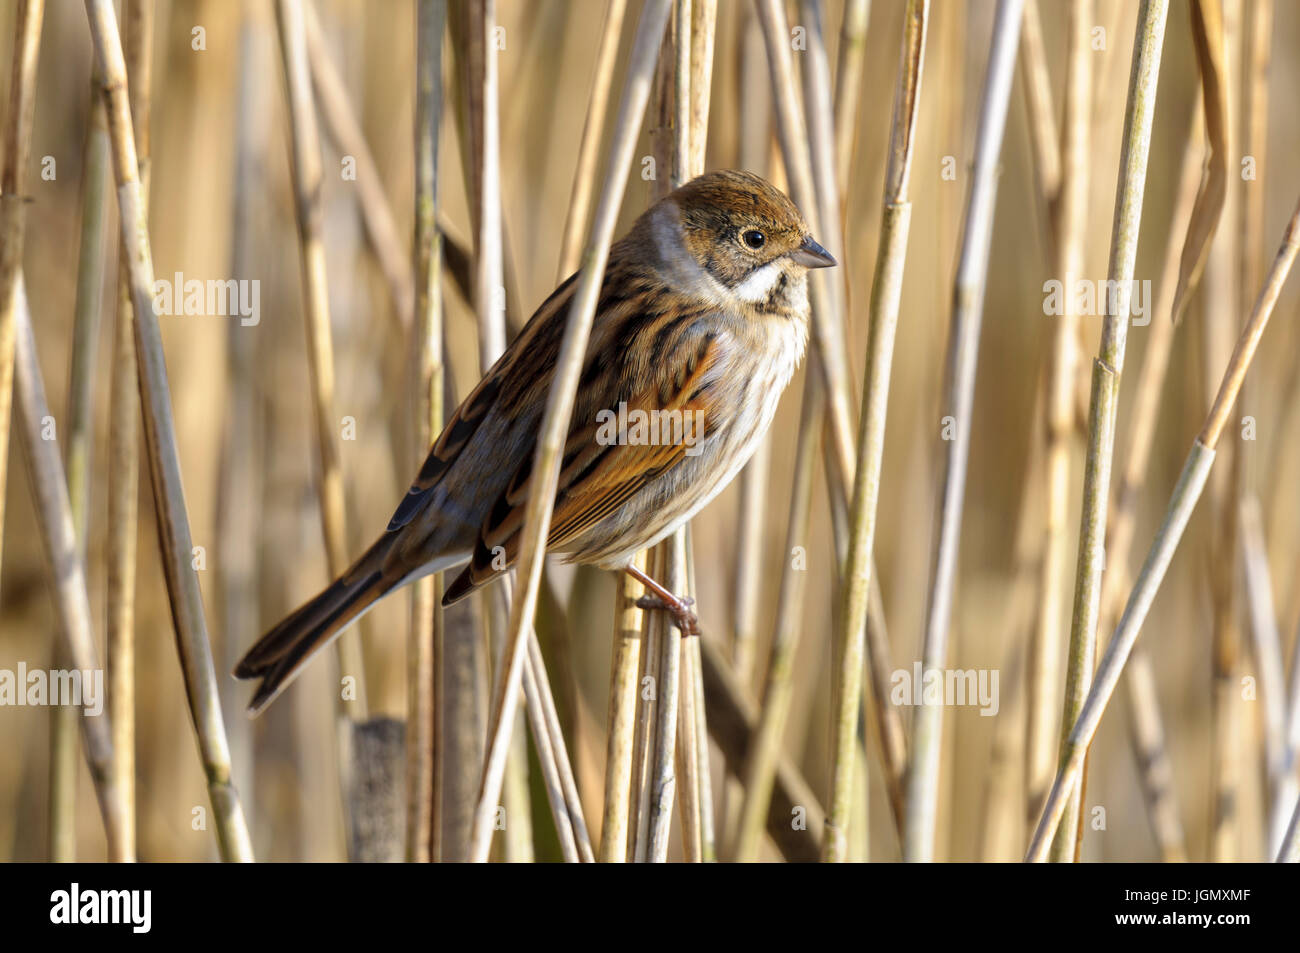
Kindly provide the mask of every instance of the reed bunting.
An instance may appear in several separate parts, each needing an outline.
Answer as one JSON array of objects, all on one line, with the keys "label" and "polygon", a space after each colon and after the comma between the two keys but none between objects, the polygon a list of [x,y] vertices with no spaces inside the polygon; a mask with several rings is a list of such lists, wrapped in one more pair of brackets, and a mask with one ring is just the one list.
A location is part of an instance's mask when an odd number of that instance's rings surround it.
[{"label": "reed bunting", "polygon": [[[727,485],[753,453],[805,351],[809,321],[806,271],[837,263],[812,237],[796,205],[764,179],[742,171],[718,171],[697,178],[651,206],[610,250],[563,458],[547,549],[573,561],[631,573],[647,588],[647,606],[671,610],[685,633],[695,629],[687,604],[631,565],[633,556],[679,528]],[[235,677],[262,679],[249,707],[256,714],[274,699],[310,658],[387,593],[423,575],[466,564],[447,588],[442,604],[452,604],[503,573],[516,559],[537,437],[577,279],[575,274],[556,289],[452,416],[383,534],[344,574],[263,636],[236,666]]]}]

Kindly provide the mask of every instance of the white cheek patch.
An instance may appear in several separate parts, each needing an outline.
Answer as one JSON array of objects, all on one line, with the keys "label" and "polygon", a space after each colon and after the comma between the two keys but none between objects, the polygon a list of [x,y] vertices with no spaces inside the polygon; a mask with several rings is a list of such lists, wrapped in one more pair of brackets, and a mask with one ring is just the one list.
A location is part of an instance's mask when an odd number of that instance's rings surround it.
[{"label": "white cheek patch", "polygon": [[783,263],[778,259],[756,269],[740,284],[733,289],[733,295],[740,300],[750,304],[762,304],[769,300],[773,291],[783,274]]}]

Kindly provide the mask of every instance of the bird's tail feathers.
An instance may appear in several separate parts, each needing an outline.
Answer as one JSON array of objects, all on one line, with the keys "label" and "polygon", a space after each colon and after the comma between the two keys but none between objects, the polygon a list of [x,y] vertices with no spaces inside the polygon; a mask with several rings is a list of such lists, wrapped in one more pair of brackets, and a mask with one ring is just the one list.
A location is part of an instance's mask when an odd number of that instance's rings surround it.
[{"label": "bird's tail feathers", "polygon": [[257,715],[288,685],[313,655],[328,644],[386,593],[406,580],[386,577],[381,566],[391,542],[382,538],[335,581],[280,622],[253,645],[234,669],[234,677],[242,679],[261,678],[260,683],[248,707],[249,715]]}]

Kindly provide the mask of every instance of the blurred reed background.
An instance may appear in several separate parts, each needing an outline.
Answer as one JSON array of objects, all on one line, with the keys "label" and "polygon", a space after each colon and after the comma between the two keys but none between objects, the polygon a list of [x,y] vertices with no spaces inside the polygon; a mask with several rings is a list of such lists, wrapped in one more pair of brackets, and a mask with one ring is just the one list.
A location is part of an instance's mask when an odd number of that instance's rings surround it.
[{"label": "blurred reed background", "polygon": [[[391,514],[426,451],[428,423],[464,398],[491,357],[576,263],[601,196],[639,23],[672,8],[615,228],[616,236],[682,171],[748,167],[789,189],[840,262],[813,300],[833,348],[805,362],[753,467],[695,519],[670,563],[697,600],[702,646],[642,619],[613,575],[547,562],[525,678],[531,686],[506,760],[493,858],[1017,860],[1025,856],[1057,763],[1066,693],[1092,371],[1104,317],[1045,315],[1045,281],[1107,278],[1135,34],[1165,4],[1093,0],[986,1],[758,0],[450,0],[450,4],[335,0],[127,0],[126,56],[155,276],[258,281],[260,315],[159,315],[176,449],[203,611],[184,626],[191,694],[203,699],[202,644],[209,644],[224,733],[207,710],[201,758],[174,631],[183,584],[168,585],[152,477],[169,451],[166,430],[137,423],[129,305],[119,309],[119,211],[86,8],[72,1],[16,0],[0,9],[0,50],[37,18],[40,59],[26,89],[16,51],[3,71],[5,123],[33,96],[30,147],[6,131],[5,230],[6,251],[26,283],[4,332],[30,317],[51,420],[84,536],[86,616],[77,624],[71,570],[53,576],[32,474],[59,490],[26,438],[24,398],[13,403],[0,568],[0,670],[70,667],[62,630],[89,633],[116,686],[113,768],[97,776],[126,801],[110,843],[73,714],[47,707],[0,707],[0,859],[462,859],[475,855],[474,818],[500,651],[512,634],[501,585],[430,624],[430,591],[390,597],[255,722],[242,714],[250,689],[226,674],[244,649],[366,545]],[[1224,431],[1210,487],[1193,515],[1088,757],[1079,858],[1092,861],[1273,859],[1295,803],[1300,735],[1300,499],[1297,282],[1290,282]],[[1129,327],[1108,492],[1132,482],[1133,526],[1118,531],[1113,495],[1095,655],[1100,658],[1294,210],[1300,179],[1300,7],[1260,0],[1168,4],[1135,261],[1148,323]],[[999,673],[996,718],[968,705],[941,708],[931,769],[916,769],[917,709],[879,701],[878,687],[926,655],[952,406],[948,340],[995,27],[1017,56],[1002,144],[989,143],[995,192],[969,433],[969,464],[943,666]],[[887,176],[910,166],[910,217],[872,540],[880,598],[868,625],[866,670],[850,678],[835,647],[846,604],[836,569],[846,549],[856,448]],[[895,104],[902,44],[924,22],[914,131]],[[681,665],[675,712],[637,694],[637,661]],[[1176,329],[1170,315],[1181,256],[1218,224]],[[843,404],[801,444],[801,402],[817,401],[840,363]],[[436,206],[417,202],[417,131],[437,147]],[[417,38],[442,36],[419,54],[441,121],[417,127]],[[1145,383],[1159,399],[1138,446],[1150,460],[1130,474],[1135,407]],[[805,525],[787,529],[800,485],[812,494]],[[858,679],[865,694],[861,719],[838,696]],[[629,789],[630,806],[609,808],[607,787]],[[497,266],[493,209],[498,175],[501,241]],[[1074,839],[1063,834],[1052,858],[1074,857]],[[1167,376],[1148,354],[1169,346]],[[788,702],[776,698],[788,655]]]}]

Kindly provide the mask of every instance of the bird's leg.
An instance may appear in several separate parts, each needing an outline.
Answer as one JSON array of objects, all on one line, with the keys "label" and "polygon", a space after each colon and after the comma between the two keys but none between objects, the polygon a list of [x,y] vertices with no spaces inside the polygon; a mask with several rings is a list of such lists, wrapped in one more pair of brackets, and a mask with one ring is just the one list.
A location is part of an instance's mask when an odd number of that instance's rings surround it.
[{"label": "bird's leg", "polygon": [[685,636],[699,636],[698,619],[690,610],[694,600],[688,597],[678,597],[634,565],[625,566],[625,571],[644,586],[648,592],[637,600],[636,605],[640,608],[650,610],[656,609],[670,612],[676,625]]}]

